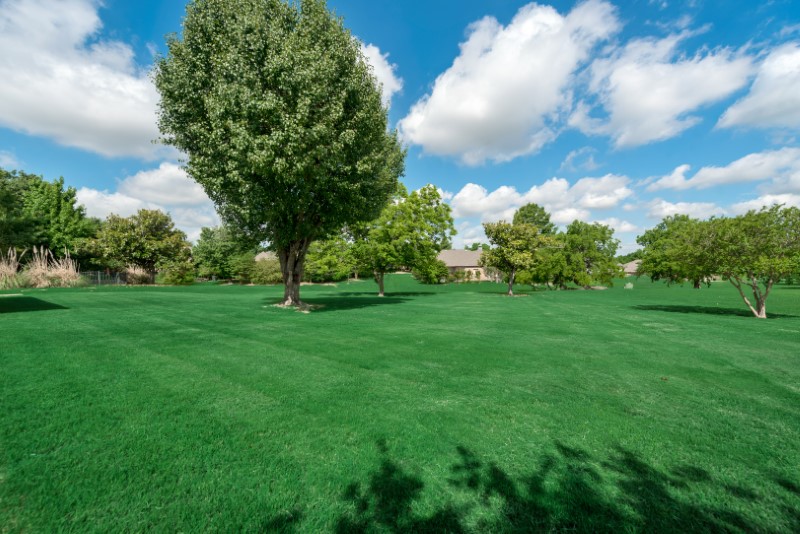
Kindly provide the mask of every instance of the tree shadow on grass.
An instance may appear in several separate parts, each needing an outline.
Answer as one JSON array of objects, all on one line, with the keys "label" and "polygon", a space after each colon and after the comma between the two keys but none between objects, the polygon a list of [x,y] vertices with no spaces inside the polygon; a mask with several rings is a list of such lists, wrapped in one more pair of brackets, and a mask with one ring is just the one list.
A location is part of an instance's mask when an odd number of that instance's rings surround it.
[{"label": "tree shadow on grass", "polygon": [[[457,459],[443,484],[451,488],[462,504],[442,503],[422,514],[417,504],[426,486],[421,478],[404,470],[401,464],[392,459],[385,443],[379,442],[380,464],[365,483],[355,481],[348,485],[342,497],[349,507],[336,524],[336,532],[445,532],[458,533],[477,530],[484,532],[542,532],[565,531],[588,532],[734,532],[741,531],[780,532],[797,523],[798,516],[789,505],[781,507],[784,525],[764,524],[741,513],[743,507],[752,506],[757,497],[751,489],[737,487],[732,492],[731,487],[713,479],[707,471],[695,466],[678,466],[666,472],[653,467],[632,451],[617,446],[606,458],[598,458],[581,449],[556,442],[552,451],[543,453],[529,475],[514,478],[494,462],[486,462],[464,446],[456,448]],[[713,489],[723,489],[739,503],[724,508],[702,503],[703,495]]]},{"label": "tree shadow on grass", "polygon": [[[408,301],[408,299],[389,296],[385,297],[370,296],[362,295],[363,296],[347,297],[338,296],[326,297],[312,297],[307,299],[303,299],[303,303],[311,307],[311,313],[329,312],[351,310],[386,305],[401,304]],[[264,299],[265,306],[276,305],[277,303],[272,299]]]},{"label": "tree shadow on grass", "polygon": [[[642,311],[658,311],[674,313],[695,314],[721,315],[747,317],[754,317],[753,313],[746,309],[740,309],[702,306],[674,305],[636,305],[631,308]],[[798,318],[795,315],[771,313],[767,311],[767,319],[788,318]]]},{"label": "tree shadow on grass", "polygon": [[302,512],[298,510],[292,510],[278,515],[264,522],[259,529],[259,532],[294,532],[298,531],[299,524],[303,516]]},{"label": "tree shadow on grass", "polygon": [[64,310],[69,308],[32,297],[22,296],[9,296],[0,298],[0,313],[30,312],[56,310]]},{"label": "tree shadow on grass", "polygon": [[[429,296],[437,295],[434,291],[428,292],[415,292],[401,291],[397,292],[391,291],[386,291],[384,298],[393,297],[406,297]],[[371,291],[357,292],[341,292],[337,293],[338,296],[353,297],[373,296],[377,298],[377,289]]]}]

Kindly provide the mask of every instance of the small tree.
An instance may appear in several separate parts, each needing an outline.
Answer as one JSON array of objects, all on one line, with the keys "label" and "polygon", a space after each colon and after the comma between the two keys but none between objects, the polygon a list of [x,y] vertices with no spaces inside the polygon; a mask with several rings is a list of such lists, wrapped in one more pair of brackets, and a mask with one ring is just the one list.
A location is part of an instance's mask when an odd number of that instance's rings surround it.
[{"label": "small tree", "polygon": [[451,238],[455,233],[449,205],[443,202],[437,188],[432,185],[428,185],[406,196],[401,189],[394,203],[386,207],[380,217],[369,225],[366,239],[359,247],[360,260],[373,271],[379,290],[379,296],[384,296],[384,278],[386,273],[401,267],[413,268],[429,265],[434,262],[438,253],[451,246]]},{"label": "small tree", "polygon": [[537,227],[542,235],[555,235],[557,231],[556,226],[550,222],[550,214],[542,207],[534,203],[529,203],[519,208],[513,218],[513,224],[529,224]]},{"label": "small tree", "polygon": [[377,218],[396,187],[404,168],[404,154],[396,134],[388,131],[387,109],[382,104],[380,88],[355,39],[326,7],[324,0],[195,0],[188,5],[181,38],[173,35],[168,41],[169,54],[156,64],[155,83],[161,95],[159,125],[165,141],[188,154],[187,170],[213,201],[224,220],[242,231],[254,245],[268,241],[279,257],[284,283],[284,305],[300,305],[300,288],[309,244],[332,234],[347,225]]},{"label": "small tree", "polygon": [[483,252],[479,264],[484,267],[493,267],[505,273],[508,277],[508,295],[513,297],[513,286],[517,271],[533,269],[537,262],[537,251],[541,248],[552,244],[552,240],[546,236],[542,236],[537,227],[524,223],[512,225],[504,221],[494,223],[484,223],[484,231],[492,246],[490,250]]},{"label": "small tree", "polygon": [[213,228],[202,228],[199,240],[192,249],[192,254],[200,277],[215,277],[225,279],[233,277],[232,260],[243,252],[241,244],[235,240],[230,230],[225,226]]},{"label": "small tree", "polygon": [[310,247],[307,256],[305,273],[308,280],[314,282],[328,282],[344,280],[352,273],[355,267],[355,259],[351,250],[352,246],[344,234],[340,233],[331,238],[313,243]]},{"label": "small tree", "polygon": [[126,218],[111,214],[103,224],[95,242],[95,247],[109,266],[120,270],[130,265],[138,266],[148,272],[152,281],[157,268],[178,262],[186,262],[190,256],[191,247],[186,240],[186,235],[175,227],[169,215],[157,210],[141,209],[133,216]]},{"label": "small tree", "polygon": [[[747,306],[757,318],[766,318],[766,302],[774,283],[800,270],[800,209],[792,207],[773,206],[732,218],[712,219],[704,224],[709,245],[713,247],[712,263],[706,267],[718,273],[735,287]],[[751,291],[754,301],[750,301],[745,292],[745,287]]]},{"label": "small tree", "polygon": [[616,253],[619,246],[619,241],[613,238],[613,229],[608,226],[597,223],[588,223],[576,220],[568,226],[564,238],[562,252],[568,272],[567,277],[576,284],[588,288],[592,283],[613,284],[613,278],[622,276],[622,271],[615,259]]}]

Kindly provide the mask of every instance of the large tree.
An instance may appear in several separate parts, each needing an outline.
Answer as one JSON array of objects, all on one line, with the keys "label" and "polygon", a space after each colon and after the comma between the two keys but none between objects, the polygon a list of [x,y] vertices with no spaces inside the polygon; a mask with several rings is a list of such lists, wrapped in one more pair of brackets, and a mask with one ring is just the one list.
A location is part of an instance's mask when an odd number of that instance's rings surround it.
[{"label": "large tree", "polygon": [[[732,218],[713,219],[704,223],[707,243],[714,253],[707,256],[712,263],[708,268],[716,272],[733,285],[755,317],[766,318],[766,302],[774,283],[800,270],[800,208],[773,206]],[[746,290],[751,291],[753,302],[747,297]]]},{"label": "large tree", "polygon": [[495,223],[484,223],[484,231],[492,246],[490,250],[483,252],[479,264],[484,267],[493,267],[505,273],[508,277],[508,295],[513,297],[513,286],[517,272],[534,268],[540,259],[539,249],[553,245],[552,238],[542,235],[537,227],[526,223],[512,224],[503,221]]},{"label": "large tree", "polygon": [[396,133],[388,131],[387,111],[382,104],[380,88],[353,37],[327,9],[324,0],[301,0],[289,4],[281,0],[196,0],[188,5],[181,38],[174,36],[168,39],[168,55],[157,62],[154,81],[161,94],[159,125],[165,141],[188,155],[187,170],[214,202],[223,219],[240,229],[253,243],[268,241],[279,257],[285,286],[284,305],[300,305],[299,289],[308,247],[313,241],[327,237],[347,225],[376,218],[396,188],[405,161]]},{"label": "large tree", "polygon": [[384,277],[387,272],[403,267],[414,269],[426,267],[434,263],[439,252],[451,247],[451,239],[455,232],[450,206],[443,201],[439,192],[435,186],[428,185],[406,196],[402,189],[394,201],[385,208],[379,218],[368,225],[366,240],[355,245],[362,265],[372,271],[378,284],[379,296],[384,296]]},{"label": "large tree", "polygon": [[133,265],[145,269],[153,278],[157,269],[175,263],[185,263],[190,256],[191,246],[186,240],[186,235],[180,230],[176,229],[170,216],[160,211],[143,209],[127,218],[112,214],[104,222],[95,241],[95,249],[109,267],[120,269]]},{"label": "large tree", "polygon": [[708,254],[713,254],[713,248],[709,246],[704,222],[681,214],[665,217],[659,224],[637,237],[637,243],[642,246],[641,257],[642,262],[638,269],[638,273],[647,275],[653,280],[664,280],[668,283],[682,283],[688,280],[692,283],[694,288],[699,289],[702,283],[708,284],[715,273],[715,267]]}]

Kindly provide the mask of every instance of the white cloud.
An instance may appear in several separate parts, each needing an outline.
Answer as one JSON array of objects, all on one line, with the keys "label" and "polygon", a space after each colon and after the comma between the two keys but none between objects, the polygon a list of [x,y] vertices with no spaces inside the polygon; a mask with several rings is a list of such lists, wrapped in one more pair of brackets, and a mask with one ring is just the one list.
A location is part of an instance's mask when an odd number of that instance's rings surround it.
[{"label": "white cloud", "polygon": [[559,168],[559,170],[569,172],[574,172],[579,170],[592,171],[596,170],[599,166],[594,159],[594,155],[597,151],[594,148],[586,146],[569,152]]},{"label": "white cloud", "polygon": [[0,168],[11,169],[19,167],[20,163],[19,161],[13,153],[8,151],[0,150]]},{"label": "white cloud", "polygon": [[102,24],[97,12],[100,2],[96,0],[0,0],[0,125],[26,133],[50,138],[63,145],[76,147],[108,156],[131,156],[153,159],[165,149],[151,142],[159,136],[156,121],[158,95],[146,72],[136,66],[132,49],[126,44],[116,41],[97,41],[97,36]]},{"label": "white cloud", "polygon": [[609,226],[618,232],[625,233],[637,232],[641,229],[634,224],[630,223],[630,222],[613,217],[606,219],[595,221],[603,225]]},{"label": "white cloud", "polygon": [[776,204],[783,204],[787,206],[792,206],[800,208],[800,194],[779,194],[777,195],[764,195],[755,199],[735,204],[730,209],[736,214],[742,214],[752,210],[759,210],[763,207],[770,207]]},{"label": "white cloud", "polygon": [[524,194],[519,193],[515,187],[502,186],[491,192],[482,186],[472,183],[466,184],[450,201],[454,217],[459,218],[479,216],[483,222],[502,220],[511,221],[516,210],[527,203],[537,203],[550,212],[552,221],[558,224],[564,224],[576,219],[586,220],[591,214],[590,210],[604,210],[613,208],[634,193],[627,187],[630,181],[627,177],[610,174],[599,178],[582,178],[572,185],[566,179],[553,178],[539,185],[534,186]]},{"label": "white cloud", "polygon": [[403,86],[403,80],[396,76],[397,65],[389,63],[389,53],[382,53],[378,47],[372,44],[368,44],[360,43],[362,51],[368,63],[372,66],[374,74],[381,86],[384,105],[389,106],[393,95],[401,90]]},{"label": "white cloud", "polygon": [[156,169],[142,171],[122,181],[117,188],[120,193],[154,203],[172,205],[196,205],[210,201],[200,185],[189,177],[181,167],[172,163],[164,162]]},{"label": "white cloud", "polygon": [[648,186],[648,190],[653,191],[664,189],[686,190],[691,188],[702,189],[727,184],[773,180],[774,187],[786,190],[800,190],[800,148],[785,147],[781,149],[750,154],[722,167],[708,166],[702,168],[690,178],[685,177],[690,169],[690,165],[682,165],[676,168],[670,175],[662,177]]},{"label": "white cloud", "polygon": [[766,128],[775,127],[800,128],[800,43],[789,43],[772,51],[759,66],[757,76],[748,95],[738,101],[727,110],[719,120],[718,127],[747,126]]},{"label": "white cloud", "polygon": [[703,219],[716,215],[723,215],[727,212],[714,203],[690,202],[685,202],[671,203],[662,199],[656,199],[646,204],[648,218],[660,220],[665,217],[679,214],[688,215],[692,217]]},{"label": "white cloud", "polygon": [[599,101],[608,114],[608,119],[590,118],[590,106],[580,102],[570,120],[570,124],[588,134],[610,135],[617,147],[631,147],[674,137],[699,122],[701,118],[690,114],[700,108],[723,99],[746,84],[751,74],[752,64],[749,58],[726,49],[698,53],[692,58],[679,57],[677,48],[681,41],[694,34],[683,32],[659,40],[651,38],[635,39],[607,58],[595,60],[591,68],[590,91],[598,95]]},{"label": "white cloud", "polygon": [[102,191],[84,187],[77,191],[78,202],[85,206],[88,215],[102,219],[113,213],[125,217],[132,215],[141,209],[158,209],[170,214],[176,226],[185,232],[191,241],[199,239],[201,226],[212,227],[221,223],[212,203],[197,183],[190,179],[179,166],[169,163],[162,163],[158,168],[140,172],[121,181],[116,192]]},{"label": "white cloud", "polygon": [[575,72],[587,59],[594,45],[614,34],[620,26],[612,4],[598,0],[587,0],[564,17],[551,7],[531,3],[521,8],[508,26],[502,26],[495,18],[487,17],[469,25],[467,40],[460,45],[461,52],[450,67],[437,78],[431,93],[416,103],[398,126],[405,141],[421,145],[428,154],[459,157],[466,164],[480,164],[486,160],[505,161],[536,151],[556,136],[554,122],[558,115],[567,111],[571,104],[571,86]]},{"label": "white cloud", "polygon": [[462,221],[457,227],[457,233],[453,240],[453,248],[459,249],[476,242],[483,243],[488,243],[488,240],[485,235],[483,227],[481,224],[475,225],[468,221]]}]

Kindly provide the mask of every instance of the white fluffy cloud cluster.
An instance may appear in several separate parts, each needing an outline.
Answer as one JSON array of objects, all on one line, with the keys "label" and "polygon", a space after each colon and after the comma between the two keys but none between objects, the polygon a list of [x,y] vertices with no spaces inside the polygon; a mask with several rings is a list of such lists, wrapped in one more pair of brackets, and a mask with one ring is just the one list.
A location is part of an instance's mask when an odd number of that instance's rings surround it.
[{"label": "white fluffy cloud cluster", "polygon": [[550,212],[552,221],[558,224],[568,224],[575,219],[588,220],[591,216],[591,210],[606,210],[614,208],[634,193],[628,186],[630,181],[627,177],[610,174],[599,178],[584,178],[571,185],[566,179],[553,178],[539,185],[532,186],[526,193],[519,193],[514,187],[502,186],[491,192],[478,184],[468,183],[450,201],[455,218],[479,217],[484,222],[503,220],[510,221],[518,208],[528,203],[537,203]]},{"label": "white fluffy cloud cluster", "polygon": [[746,56],[724,49],[698,54],[690,58],[678,58],[677,48],[681,41],[692,34],[686,32],[661,39],[638,39],[630,42],[623,48],[614,52],[610,57],[596,60],[591,67],[590,93],[596,95],[608,115],[607,121],[589,118],[587,104],[579,105],[570,120],[571,124],[588,134],[604,134],[612,137],[617,147],[630,147],[673,137],[700,121],[699,117],[691,115],[693,111],[727,97],[747,83],[752,71],[751,60]]},{"label": "white fluffy cloud cluster", "polygon": [[477,164],[486,160],[503,161],[534,152],[556,136],[557,120],[570,106],[570,90],[575,72],[588,59],[593,46],[617,32],[619,23],[612,5],[601,0],[589,0],[578,5],[568,15],[561,15],[551,7],[532,3],[520,9],[509,25],[504,27],[495,18],[487,17],[471,25],[468,38],[461,46],[461,52],[450,67],[437,78],[431,93],[415,104],[408,115],[398,125],[405,141],[424,146],[426,153],[456,157],[469,164]]},{"label": "white fluffy cloud cluster", "polygon": [[772,51],[760,65],[757,76],[748,95],[731,106],[723,115],[719,121],[719,127],[747,126],[762,127],[800,128],[800,46],[796,43],[788,43]]},{"label": "white fluffy cloud cluster", "polygon": [[190,240],[195,241],[199,236],[201,226],[213,227],[220,223],[213,205],[199,185],[188,177],[183,169],[173,163],[163,163],[157,168],[140,172],[121,181],[118,185],[116,192],[102,191],[84,187],[77,191],[78,202],[84,205],[89,216],[104,218],[112,213],[122,216],[130,216],[140,209],[158,209],[170,213],[177,227],[186,232]]},{"label": "white fluffy cloud cluster", "polygon": [[648,190],[653,191],[664,189],[684,190],[689,189],[703,189],[722,185],[749,182],[770,182],[766,187],[771,193],[800,193],[800,148],[785,147],[777,150],[770,150],[747,155],[725,166],[707,166],[698,170],[691,178],[686,178],[691,166],[685,164],[678,167],[669,175],[662,177],[648,186]]},{"label": "white fluffy cloud cluster", "polygon": [[382,53],[378,47],[372,44],[367,44],[361,43],[361,50],[368,63],[372,66],[374,75],[381,86],[383,102],[385,106],[389,106],[392,98],[394,94],[402,90],[403,84],[403,80],[396,75],[397,65],[389,63],[389,53]]},{"label": "white fluffy cloud cluster", "polygon": [[108,156],[133,156],[148,159],[155,159],[162,149],[151,142],[158,137],[155,114],[158,95],[145,70],[136,66],[131,47],[118,41],[95,41],[102,24],[97,12],[98,1],[90,0],[0,0],[0,125],[22,132],[51,138],[63,145],[76,147]]}]

